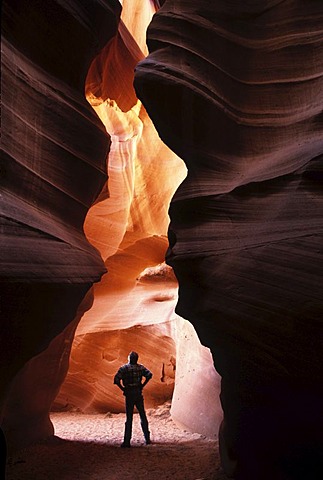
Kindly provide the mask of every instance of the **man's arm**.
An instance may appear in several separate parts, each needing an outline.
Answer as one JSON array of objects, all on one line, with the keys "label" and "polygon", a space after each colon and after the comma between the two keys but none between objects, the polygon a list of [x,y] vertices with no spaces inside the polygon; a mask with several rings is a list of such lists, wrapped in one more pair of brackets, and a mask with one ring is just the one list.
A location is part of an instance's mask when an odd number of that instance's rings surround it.
[{"label": "man's arm", "polygon": [[114,379],[114,384],[116,384],[120,389],[120,390],[124,392],[125,388],[124,387],[121,383],[122,378],[120,372],[121,374],[120,369],[119,370],[115,376]]},{"label": "man's arm", "polygon": [[152,377],[152,373],[147,369],[145,367],[143,374],[144,378],[145,376],[145,380],[141,385],[142,390],[145,387]]}]

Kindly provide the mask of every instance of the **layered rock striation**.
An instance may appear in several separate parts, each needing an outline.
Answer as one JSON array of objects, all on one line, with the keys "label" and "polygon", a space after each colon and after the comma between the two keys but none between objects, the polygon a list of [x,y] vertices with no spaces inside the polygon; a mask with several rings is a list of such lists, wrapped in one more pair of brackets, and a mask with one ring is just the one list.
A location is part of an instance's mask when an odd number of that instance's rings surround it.
[{"label": "layered rock striation", "polygon": [[164,142],[184,160],[188,168],[188,175],[176,192],[170,207],[170,217],[168,263],[173,266],[179,282],[178,314],[192,322],[203,344],[211,348],[217,369],[222,377],[221,397],[224,415],[221,431],[221,456],[226,472],[240,479],[297,478],[301,470],[315,478],[322,466],[320,462],[322,443],[322,336],[323,292],[321,279],[322,261],[322,177],[323,131],[322,117],[323,95],[322,31],[323,7],[320,2],[274,1],[242,2],[167,0],[153,19],[148,31],[149,56],[136,67],[135,88]]},{"label": "layered rock striation", "polygon": [[[4,127],[1,140],[2,153],[1,170],[1,371],[1,402],[8,438],[17,434],[12,423],[19,424],[15,419],[20,419],[18,437],[28,439],[22,432],[30,427],[35,433],[48,431],[48,411],[51,401],[47,399],[44,407],[42,394],[35,397],[30,385],[25,381],[23,414],[12,407],[9,390],[15,390],[14,377],[27,361],[46,349],[50,343],[77,315],[84,298],[94,282],[99,280],[106,270],[98,252],[84,237],[83,223],[88,210],[99,194],[106,179],[106,156],[109,150],[110,139],[101,123],[86,100],[84,94],[85,79],[92,59],[115,33],[121,9],[119,2],[66,2],[51,0],[45,4],[34,1],[13,1],[2,3],[2,121]],[[47,415],[40,415],[36,423],[28,410],[30,403],[41,412],[47,408]],[[57,359],[67,351],[62,341],[61,349],[56,352]],[[52,376],[44,363],[41,376]],[[55,391],[59,382],[50,387]],[[24,424],[33,421],[33,426]],[[83,303],[89,308],[88,300]]]}]

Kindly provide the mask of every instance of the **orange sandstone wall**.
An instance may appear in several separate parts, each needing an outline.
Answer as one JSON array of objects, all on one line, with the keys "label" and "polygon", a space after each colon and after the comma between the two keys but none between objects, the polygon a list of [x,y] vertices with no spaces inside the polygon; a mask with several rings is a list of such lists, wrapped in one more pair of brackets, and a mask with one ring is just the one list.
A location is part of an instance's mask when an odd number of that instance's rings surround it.
[{"label": "orange sandstone wall", "polygon": [[[133,90],[133,68],[144,56],[146,49],[142,34],[155,10],[150,2],[131,2],[123,2],[122,20],[117,35],[93,62],[87,77],[87,97],[111,136],[111,149],[107,160],[109,177],[106,188],[86,217],[85,232],[92,244],[96,246],[104,259],[108,272],[94,288],[94,305],[84,316],[78,327],[71,354],[69,373],[53,405],[55,409],[76,408],[82,411],[124,411],[124,398],[113,384],[113,376],[120,365],[126,362],[129,351],[137,350],[141,359],[155,374],[144,393],[147,406],[155,406],[171,398],[175,383],[178,393],[173,399],[173,418],[188,428],[212,435],[217,432],[221,418],[221,411],[218,403],[219,383],[210,354],[205,354],[197,338],[194,342],[180,343],[185,334],[182,321],[174,312],[177,299],[177,282],[170,268],[163,263],[168,244],[166,235],[169,221],[167,209],[174,191],[187,174],[184,163],[162,143],[152,123]],[[213,386],[215,394],[214,406],[206,401],[202,408],[197,398]],[[192,358],[196,364],[196,371],[184,373],[181,365]],[[201,388],[200,371],[205,371],[206,389]],[[175,369],[178,356],[182,359],[180,363],[180,374],[175,376]],[[181,391],[181,384],[191,388]]]}]

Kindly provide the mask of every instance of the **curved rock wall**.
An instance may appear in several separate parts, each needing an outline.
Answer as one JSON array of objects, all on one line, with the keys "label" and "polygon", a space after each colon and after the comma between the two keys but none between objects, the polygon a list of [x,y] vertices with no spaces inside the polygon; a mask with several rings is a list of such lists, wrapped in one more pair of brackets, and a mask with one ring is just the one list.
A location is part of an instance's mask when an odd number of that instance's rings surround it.
[{"label": "curved rock wall", "polygon": [[179,282],[178,314],[192,322],[203,344],[211,348],[217,369],[222,377],[221,401],[225,413],[221,430],[221,455],[226,472],[242,479],[296,478],[301,469],[317,475],[322,444],[322,420],[319,406],[322,402],[322,338],[319,334],[323,312],[321,272],[322,268],[322,165],[323,143],[322,104],[323,38],[322,33],[323,7],[320,2],[276,1],[242,2],[166,0],[148,28],[148,46],[151,54],[136,67],[135,88],[164,142],[185,160],[189,173],[171,200],[168,263],[173,266]]},{"label": "curved rock wall", "polygon": [[[83,224],[87,211],[100,192],[106,178],[105,158],[109,149],[110,140],[101,123],[84,97],[84,83],[91,61],[116,31],[121,6],[116,0],[105,4],[99,2],[49,0],[46,4],[33,0],[11,0],[2,4],[2,66],[1,70],[2,92],[2,122],[4,127],[1,140],[3,156],[1,162],[1,313],[1,406],[10,404],[9,386],[15,392],[14,377],[27,361],[47,348],[50,343],[75,318],[79,306],[93,282],[98,281],[106,270],[99,254],[86,239],[83,232]],[[42,414],[33,433],[48,431],[48,420]],[[10,414],[6,422],[6,431],[16,428],[10,424]],[[20,422],[18,436],[23,437],[24,423]],[[25,398],[34,394],[29,386],[24,393]],[[38,407],[42,408],[42,398],[38,397]],[[44,364],[42,376],[48,375]],[[15,411],[17,421],[21,412]]]},{"label": "curved rock wall", "polygon": [[[49,417],[49,412],[52,406],[53,400],[57,394],[61,385],[65,378],[68,370],[70,352],[76,328],[84,312],[90,308],[93,302],[93,293],[91,288],[80,303],[74,318],[61,333],[55,336],[46,349],[39,354],[32,357],[16,375],[11,383],[6,396],[6,400],[2,409],[2,427],[6,434],[6,440],[10,450],[22,448],[34,442],[54,434],[54,429]],[[54,313],[56,318],[67,311],[61,308],[65,305],[60,305]]]}]

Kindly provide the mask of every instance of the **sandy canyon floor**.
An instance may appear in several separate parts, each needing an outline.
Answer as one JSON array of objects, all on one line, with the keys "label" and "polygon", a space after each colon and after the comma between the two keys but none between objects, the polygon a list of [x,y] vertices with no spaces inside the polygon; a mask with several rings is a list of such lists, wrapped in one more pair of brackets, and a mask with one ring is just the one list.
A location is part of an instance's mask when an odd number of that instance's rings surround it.
[{"label": "sandy canyon floor", "polygon": [[76,413],[53,413],[51,417],[55,428],[55,436],[18,452],[8,457],[6,480],[204,480],[226,480],[227,478],[221,470],[218,449],[218,441],[178,428],[171,418],[169,411],[170,405],[166,404],[156,409],[147,410],[152,442],[149,446],[145,446],[138,414],[134,414],[134,421],[132,441],[132,448],[128,449],[119,448],[123,438],[125,414],[105,414],[87,415]]}]

